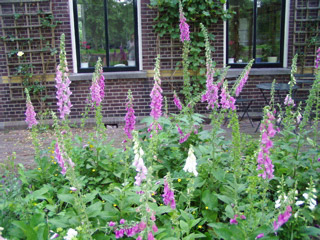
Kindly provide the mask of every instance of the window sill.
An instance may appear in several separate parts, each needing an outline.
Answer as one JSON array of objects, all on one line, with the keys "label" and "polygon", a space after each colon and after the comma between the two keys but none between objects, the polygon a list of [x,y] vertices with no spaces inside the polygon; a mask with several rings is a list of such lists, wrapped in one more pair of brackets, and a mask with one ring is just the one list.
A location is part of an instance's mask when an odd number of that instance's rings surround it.
[{"label": "window sill", "polygon": [[[291,71],[291,69],[287,68],[252,68],[250,71],[250,76],[259,75],[289,75]],[[244,70],[242,69],[229,69],[228,73],[226,77],[227,78],[231,78],[238,77],[241,73]]]},{"label": "window sill", "polygon": [[[143,71],[135,71],[131,72],[127,71],[129,72],[104,72],[103,74],[106,80],[111,79],[142,79],[147,78],[147,72]],[[84,80],[91,80],[93,75],[93,73],[75,73],[70,75],[69,77],[71,81]]]}]

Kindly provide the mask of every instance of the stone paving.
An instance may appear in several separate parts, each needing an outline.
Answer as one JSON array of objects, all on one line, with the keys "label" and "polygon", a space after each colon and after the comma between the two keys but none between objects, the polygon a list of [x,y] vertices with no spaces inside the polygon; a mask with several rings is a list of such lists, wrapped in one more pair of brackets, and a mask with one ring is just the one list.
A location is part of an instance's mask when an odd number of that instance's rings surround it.
[{"label": "stone paving", "polygon": [[[31,133],[27,130],[10,130],[6,131],[0,131],[0,163],[3,163],[7,161],[8,157],[12,156],[14,151],[16,156],[15,163],[17,164],[21,163],[27,168],[31,168],[35,164],[33,159],[34,155],[34,149],[32,144]],[[113,146],[121,146],[122,139],[125,139],[125,135],[123,130],[123,126],[119,126],[118,128],[107,127],[107,133],[108,139],[113,140]],[[240,123],[240,131],[252,135],[255,137],[259,137],[259,130],[256,134],[255,132],[258,122],[253,123],[255,127],[252,127],[248,119],[243,119]],[[54,138],[54,133],[51,129],[39,134],[39,139],[42,144],[42,149],[48,150],[50,144]],[[93,128],[85,128],[84,130],[77,128],[72,129],[73,133],[84,137],[88,135],[88,133],[95,131]],[[231,129],[227,129],[227,123],[223,127],[226,131],[226,137],[231,137]],[[205,129],[211,128],[209,125],[205,125]],[[0,169],[4,166],[0,165]]]}]

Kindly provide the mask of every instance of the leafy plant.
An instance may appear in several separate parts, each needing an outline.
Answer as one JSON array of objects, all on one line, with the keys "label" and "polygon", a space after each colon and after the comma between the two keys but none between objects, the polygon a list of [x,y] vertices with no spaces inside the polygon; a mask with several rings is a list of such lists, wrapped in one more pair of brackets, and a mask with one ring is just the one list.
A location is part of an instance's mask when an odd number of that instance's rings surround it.
[{"label": "leafy plant", "polygon": [[[191,43],[188,58],[190,63],[189,68],[193,73],[191,77],[192,83],[192,92],[195,94],[202,92],[204,90],[205,82],[205,60],[198,56],[204,52],[204,37],[200,29],[200,23],[202,23],[206,28],[211,30],[219,21],[230,19],[233,13],[232,11],[224,9],[225,0],[217,1],[212,0],[206,1],[198,0],[194,1],[182,0],[184,14],[191,29],[190,34]],[[180,34],[179,31],[179,0],[151,0],[149,4],[159,12],[158,16],[154,19],[154,23],[153,27],[160,37],[168,36],[174,39],[179,39]],[[212,42],[215,40],[215,36],[210,32],[208,35],[209,41]],[[179,68],[180,63],[178,63],[176,68]],[[214,47],[212,47],[212,51],[214,51]]]}]

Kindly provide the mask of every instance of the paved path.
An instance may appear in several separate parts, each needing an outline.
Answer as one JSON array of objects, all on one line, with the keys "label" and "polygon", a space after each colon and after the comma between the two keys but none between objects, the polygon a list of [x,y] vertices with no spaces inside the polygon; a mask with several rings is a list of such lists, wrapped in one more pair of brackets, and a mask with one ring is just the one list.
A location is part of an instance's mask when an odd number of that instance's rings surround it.
[{"label": "paved path", "polygon": [[[34,154],[34,150],[30,133],[28,130],[11,130],[9,131],[0,131],[0,163],[4,163],[12,154],[14,151],[16,154],[15,164],[21,163],[27,168],[31,168],[34,164],[33,158]],[[125,139],[125,135],[123,130],[123,126],[119,126],[119,128],[107,128],[107,134],[109,139],[114,141],[113,146],[121,146],[122,139]],[[54,138],[54,133],[52,130],[48,130],[48,131],[41,133],[39,137],[42,144],[42,148],[49,152],[48,148],[50,144]],[[258,123],[256,121],[254,129],[246,118],[240,122],[240,127],[241,131],[258,137],[259,133],[254,132]],[[77,129],[72,129],[73,133],[86,137],[89,132],[93,132],[95,130],[91,128],[86,128],[85,130]],[[228,130],[226,125],[222,127],[227,130],[227,137],[231,137],[231,132],[229,128]],[[210,128],[210,126],[206,124],[205,128]],[[2,167],[0,164],[0,168]]]}]

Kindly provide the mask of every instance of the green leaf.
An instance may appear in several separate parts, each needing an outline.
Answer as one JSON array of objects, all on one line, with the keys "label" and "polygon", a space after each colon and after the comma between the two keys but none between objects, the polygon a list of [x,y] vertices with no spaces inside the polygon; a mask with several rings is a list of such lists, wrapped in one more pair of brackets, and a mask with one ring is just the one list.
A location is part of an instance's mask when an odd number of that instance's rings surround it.
[{"label": "green leaf", "polygon": [[30,225],[33,227],[35,227],[39,225],[40,224],[44,223],[45,220],[44,215],[45,214],[41,214],[37,213],[39,214],[34,214],[31,219]]},{"label": "green leaf", "polygon": [[102,199],[112,204],[113,204],[117,201],[116,200],[112,195],[107,195],[99,194]]},{"label": "green leaf", "polygon": [[95,191],[92,192],[85,195],[85,197],[83,199],[84,203],[87,203],[93,201],[98,193],[99,192],[95,190]]},{"label": "green leaf", "polygon": [[49,187],[45,185],[46,186],[44,186],[40,189],[35,191],[31,194],[27,195],[26,200],[36,199],[35,200],[47,199],[47,197],[43,195],[46,193],[51,189],[47,188]]},{"label": "green leaf", "polygon": [[62,200],[60,201],[65,202],[73,205],[74,203],[74,195],[70,194],[58,194],[57,196],[59,200]]},{"label": "green leaf", "polygon": [[203,11],[203,13],[204,15],[209,17],[210,15],[211,14],[207,11]]},{"label": "green leaf", "polygon": [[188,225],[185,221],[181,220],[180,221],[180,227],[182,231],[183,232],[187,234],[189,234],[189,229]]},{"label": "green leaf", "polygon": [[312,226],[307,226],[305,232],[308,236],[309,235],[316,237],[319,237],[320,235],[320,229]]},{"label": "green leaf", "polygon": [[233,218],[234,216],[234,212],[231,206],[229,205],[227,205],[226,209],[225,207],[226,215],[228,218]]},{"label": "green leaf", "polygon": [[233,234],[226,224],[220,223],[211,223],[207,225],[213,228],[215,233],[216,233],[218,238],[227,239],[232,239]]},{"label": "green leaf", "polygon": [[217,209],[218,205],[218,200],[214,192],[213,192],[209,190],[205,190],[202,194],[201,200],[202,200],[206,207],[208,207],[208,209],[213,210]]},{"label": "green leaf", "polygon": [[196,219],[188,221],[189,225],[190,230],[191,229],[198,224],[201,220],[201,218],[197,218],[199,219]]},{"label": "green leaf", "polygon": [[101,202],[95,202],[97,203],[93,204],[86,208],[86,212],[89,218],[98,216],[101,212],[102,208],[102,206]]},{"label": "green leaf", "polygon": [[29,226],[25,223],[21,221],[14,221],[13,224],[22,230],[25,235],[27,240],[31,240],[38,239],[37,236],[37,234],[31,226]]},{"label": "green leaf", "polygon": [[227,196],[223,195],[216,194],[217,197],[222,201],[228,204],[229,204],[233,203],[233,199]]},{"label": "green leaf", "polygon": [[193,233],[189,235],[186,237],[182,239],[187,240],[192,240],[200,238],[203,238],[207,236],[201,233],[196,233],[198,234]]},{"label": "green leaf", "polygon": [[222,169],[215,169],[211,171],[212,174],[218,181],[223,182],[225,181],[225,171]]}]

